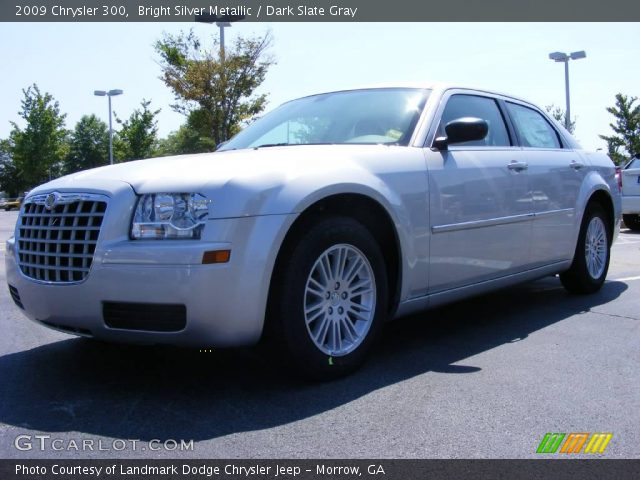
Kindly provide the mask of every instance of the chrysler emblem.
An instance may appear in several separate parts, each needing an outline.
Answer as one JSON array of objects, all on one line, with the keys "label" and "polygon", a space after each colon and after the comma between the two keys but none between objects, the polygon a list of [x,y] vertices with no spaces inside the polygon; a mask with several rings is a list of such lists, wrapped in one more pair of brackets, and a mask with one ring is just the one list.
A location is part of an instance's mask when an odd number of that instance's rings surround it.
[{"label": "chrysler emblem", "polygon": [[47,195],[45,200],[44,205],[47,210],[52,210],[56,205],[59,199],[59,195],[56,193],[52,193],[48,195]]}]

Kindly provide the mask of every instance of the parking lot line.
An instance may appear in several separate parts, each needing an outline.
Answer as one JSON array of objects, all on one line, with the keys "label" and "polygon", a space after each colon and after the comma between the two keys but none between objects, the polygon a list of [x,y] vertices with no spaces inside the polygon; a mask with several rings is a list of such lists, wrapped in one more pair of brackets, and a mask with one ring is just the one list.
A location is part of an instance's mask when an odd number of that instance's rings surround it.
[{"label": "parking lot line", "polygon": [[632,277],[627,277],[615,279],[611,279],[610,281],[627,282],[629,281],[640,280],[640,276],[634,276]]}]

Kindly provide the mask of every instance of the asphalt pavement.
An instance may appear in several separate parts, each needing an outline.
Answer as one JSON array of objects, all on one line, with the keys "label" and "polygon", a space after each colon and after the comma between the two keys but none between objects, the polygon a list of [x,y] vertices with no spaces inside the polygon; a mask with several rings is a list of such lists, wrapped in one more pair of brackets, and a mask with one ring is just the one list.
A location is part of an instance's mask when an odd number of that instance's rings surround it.
[{"label": "asphalt pavement", "polygon": [[[557,278],[550,277],[389,323],[370,361],[354,375],[331,383],[311,384],[293,379],[252,349],[202,351],[173,348],[111,345],[57,333],[27,320],[12,302],[6,287],[0,288],[0,458],[531,458],[546,432],[611,432],[613,437],[602,458],[640,458],[640,235],[624,230],[613,249],[608,281],[599,293],[589,296],[572,296],[565,292]],[[5,240],[12,234],[17,212],[0,212],[0,283],[6,285],[4,268]]]}]

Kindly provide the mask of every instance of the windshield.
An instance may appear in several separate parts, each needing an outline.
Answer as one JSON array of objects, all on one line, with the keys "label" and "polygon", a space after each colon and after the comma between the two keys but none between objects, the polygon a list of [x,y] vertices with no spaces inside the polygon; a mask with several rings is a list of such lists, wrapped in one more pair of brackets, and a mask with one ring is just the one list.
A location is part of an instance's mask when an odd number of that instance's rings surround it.
[{"label": "windshield", "polygon": [[384,144],[407,145],[410,139],[429,94],[429,90],[410,88],[390,88],[388,89],[368,89],[337,92],[306,97],[286,103],[258,120],[235,136],[219,150],[227,150],[289,145],[330,144]]}]

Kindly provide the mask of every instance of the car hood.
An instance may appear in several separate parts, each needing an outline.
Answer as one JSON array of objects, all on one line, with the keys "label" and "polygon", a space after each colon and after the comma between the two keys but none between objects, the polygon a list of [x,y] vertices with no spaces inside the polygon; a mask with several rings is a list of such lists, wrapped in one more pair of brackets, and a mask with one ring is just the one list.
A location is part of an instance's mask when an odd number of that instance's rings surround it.
[{"label": "car hood", "polygon": [[129,162],[78,172],[52,181],[38,188],[37,191],[56,189],[89,188],[99,188],[108,189],[108,185],[118,182],[125,182],[132,186],[137,193],[172,192],[195,192],[223,186],[231,181],[243,184],[260,184],[262,188],[268,188],[277,183],[281,184],[301,175],[312,175],[316,173],[326,173],[334,168],[347,169],[354,159],[361,159],[376,152],[387,151],[390,147],[378,145],[332,145],[318,146],[303,145],[299,146],[274,147],[156,158]]}]

